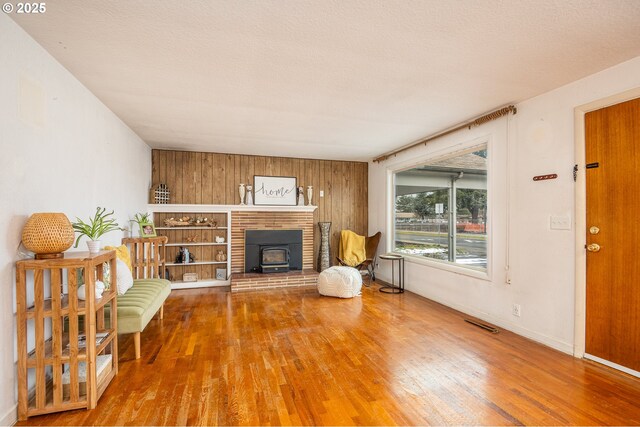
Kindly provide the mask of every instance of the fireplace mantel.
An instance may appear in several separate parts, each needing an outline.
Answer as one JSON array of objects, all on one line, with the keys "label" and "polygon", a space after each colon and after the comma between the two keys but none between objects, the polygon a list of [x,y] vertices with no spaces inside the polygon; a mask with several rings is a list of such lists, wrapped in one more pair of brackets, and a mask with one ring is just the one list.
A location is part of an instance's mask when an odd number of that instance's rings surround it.
[{"label": "fireplace mantel", "polygon": [[318,206],[272,206],[250,205],[234,205],[190,204],[149,204],[147,208],[149,212],[192,212],[196,213],[219,212],[314,212]]}]

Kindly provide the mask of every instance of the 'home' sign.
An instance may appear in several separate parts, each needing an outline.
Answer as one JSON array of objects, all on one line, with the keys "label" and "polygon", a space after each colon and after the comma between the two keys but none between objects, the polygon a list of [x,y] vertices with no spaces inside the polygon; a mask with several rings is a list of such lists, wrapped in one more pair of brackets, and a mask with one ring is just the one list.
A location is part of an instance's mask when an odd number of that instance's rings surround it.
[{"label": "'home' sign", "polygon": [[297,177],[261,176],[254,176],[254,205],[267,205],[296,206]]}]

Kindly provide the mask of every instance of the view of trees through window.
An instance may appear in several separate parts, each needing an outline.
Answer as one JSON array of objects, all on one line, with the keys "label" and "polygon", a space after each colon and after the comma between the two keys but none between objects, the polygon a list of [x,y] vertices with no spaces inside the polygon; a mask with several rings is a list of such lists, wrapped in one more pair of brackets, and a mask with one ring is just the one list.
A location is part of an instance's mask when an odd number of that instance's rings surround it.
[{"label": "view of trees through window", "polygon": [[395,251],[409,255],[432,258],[478,269],[487,269],[487,147],[484,145],[451,157],[427,163],[395,174]]}]

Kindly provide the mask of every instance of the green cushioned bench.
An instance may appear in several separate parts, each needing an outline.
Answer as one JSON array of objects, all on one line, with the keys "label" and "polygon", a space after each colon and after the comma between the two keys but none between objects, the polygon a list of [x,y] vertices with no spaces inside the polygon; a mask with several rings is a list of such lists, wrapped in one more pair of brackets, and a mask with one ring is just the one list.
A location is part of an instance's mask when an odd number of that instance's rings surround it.
[{"label": "green cushioned bench", "polygon": [[123,295],[117,296],[117,324],[118,334],[134,333],[135,359],[140,358],[140,334],[155,315],[159,312],[159,319],[163,319],[164,311],[164,303],[171,292],[171,285],[169,281],[161,278],[165,262],[165,245],[167,241],[167,237],[162,236],[154,238],[126,238],[122,240],[123,244],[130,246],[130,251],[134,281],[133,286]]},{"label": "green cushioned bench", "polygon": [[132,287],[123,295],[117,296],[117,306],[118,334],[135,333],[134,339],[136,359],[140,357],[140,334],[158,311],[161,320],[163,317],[163,305],[171,290],[171,285],[169,281],[164,279],[135,279]]}]

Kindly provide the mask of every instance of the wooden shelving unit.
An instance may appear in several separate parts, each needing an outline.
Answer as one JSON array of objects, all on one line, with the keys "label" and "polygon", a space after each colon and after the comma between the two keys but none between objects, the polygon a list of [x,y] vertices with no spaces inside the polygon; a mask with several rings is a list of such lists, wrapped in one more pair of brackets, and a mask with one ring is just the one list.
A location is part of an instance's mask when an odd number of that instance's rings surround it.
[{"label": "wooden shelving unit", "polygon": [[[171,205],[155,205],[153,211],[157,234],[169,238],[166,247],[166,265],[172,285],[172,289],[177,289],[216,286],[226,286],[230,283],[228,279],[230,272],[230,223],[231,213],[226,210],[214,210],[208,211],[196,210],[192,211],[182,210],[171,210]],[[181,218],[186,216],[192,218],[207,218],[211,221],[215,221],[216,226],[199,226],[195,225],[185,226],[165,226],[165,219],[174,218]],[[175,262],[177,256],[181,247],[186,247],[195,257],[195,262],[185,264]],[[198,273],[198,282],[186,282],[182,281],[184,273]],[[226,275],[224,280],[216,279],[216,271],[220,268],[226,269]],[[216,260],[217,251],[222,251],[228,259],[224,261]],[[224,237],[224,243],[216,243],[216,237]]]},{"label": "wooden shelving unit", "polygon": [[[116,262],[115,251],[103,251],[96,254],[82,252],[65,254],[65,258],[45,260],[25,260],[16,262],[17,337],[18,341],[18,416],[21,421],[30,416],[82,408],[93,409],[107,386],[118,371],[116,284],[115,269]],[[95,300],[95,281],[104,279],[104,263],[109,263],[112,272],[110,289],[105,291],[100,299]],[[77,292],[83,277],[85,285],[86,301],[78,300]],[[83,333],[86,338],[86,347],[79,346],[79,337]],[[96,337],[98,333],[107,335],[97,342]],[[102,371],[97,371],[98,361],[102,365]]]}]

